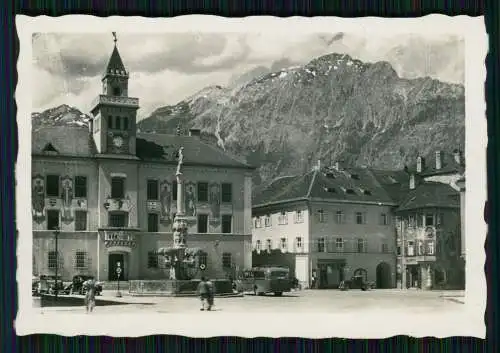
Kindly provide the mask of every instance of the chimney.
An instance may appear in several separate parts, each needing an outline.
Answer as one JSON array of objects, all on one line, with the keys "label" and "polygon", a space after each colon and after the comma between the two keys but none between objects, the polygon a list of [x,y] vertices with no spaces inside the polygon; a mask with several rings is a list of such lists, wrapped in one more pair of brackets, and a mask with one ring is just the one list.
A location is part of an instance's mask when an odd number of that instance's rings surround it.
[{"label": "chimney", "polygon": [[440,152],[439,150],[435,152],[436,162],[436,170],[440,170],[442,166],[442,161],[441,150]]},{"label": "chimney", "polygon": [[456,149],[453,151],[454,155],[454,159],[457,164],[461,164],[462,162],[462,154],[460,150],[458,149]]},{"label": "chimney", "polygon": [[413,174],[410,174],[409,187],[411,190],[415,189],[416,185],[415,180],[415,174],[411,173]]},{"label": "chimney", "polygon": [[420,173],[425,169],[425,159],[423,157],[419,156],[418,158],[417,156],[417,172]]},{"label": "chimney", "polygon": [[201,135],[201,130],[199,129],[195,129],[193,128],[189,130],[189,136],[196,137],[200,137]]}]

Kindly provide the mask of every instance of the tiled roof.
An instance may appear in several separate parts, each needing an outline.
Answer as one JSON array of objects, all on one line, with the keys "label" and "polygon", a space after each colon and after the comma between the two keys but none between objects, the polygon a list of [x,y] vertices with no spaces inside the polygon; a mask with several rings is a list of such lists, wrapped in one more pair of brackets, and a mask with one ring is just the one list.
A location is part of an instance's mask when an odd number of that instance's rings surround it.
[{"label": "tiled roof", "polygon": [[269,185],[263,188],[254,190],[253,206],[260,206],[299,199],[324,200],[346,202],[344,201],[374,203],[395,204],[386,191],[379,183],[370,170],[363,168],[356,168],[337,170],[324,168],[320,170],[315,170],[298,176],[278,178]]},{"label": "tiled roof", "polygon": [[[184,147],[183,154],[184,165],[201,165],[253,169],[253,167],[231,156],[221,149],[212,146],[204,142],[197,137],[154,134],[138,134],[136,142],[136,154],[142,161],[152,161],[177,163],[177,153],[180,147]],[[92,157],[96,156],[97,150],[87,127],[58,126],[41,128],[32,132],[32,154],[44,154],[44,150],[61,156]]]},{"label": "tiled roof", "polygon": [[44,127],[32,132],[32,154],[44,154],[45,151],[60,155],[82,157],[92,157],[96,152],[95,145],[90,135],[87,127],[71,126],[57,126],[53,127]]},{"label": "tiled roof", "polygon": [[424,182],[417,184],[416,188],[408,191],[407,195],[401,200],[400,205],[396,211],[396,212],[430,207],[447,208],[460,208],[460,196],[458,191],[457,191],[447,184],[436,182]]},{"label": "tiled roof", "polygon": [[417,176],[416,181],[417,188],[412,191],[409,187],[409,174],[404,171],[395,171],[373,170],[365,168],[345,168],[338,170],[325,168],[306,173],[302,175],[277,178],[267,186],[254,189],[253,207],[258,207],[301,199],[363,203],[377,203],[398,206],[398,211],[429,207],[459,207],[459,193],[447,184],[436,182],[426,182]]},{"label": "tiled roof", "polygon": [[404,171],[398,171],[376,170],[371,170],[371,172],[389,196],[395,203],[399,203],[408,193],[409,189],[409,174]]},{"label": "tiled roof", "polygon": [[[418,173],[422,176],[428,176],[446,174],[459,174],[464,173],[465,169],[465,162],[463,156],[461,156],[461,160],[459,164],[455,159],[454,154],[442,151],[441,152],[441,169],[436,169],[436,157],[435,152],[431,153],[424,157],[424,167],[421,173]],[[412,164],[407,168],[411,172],[416,172],[417,168],[417,162]]]},{"label": "tiled roof", "polygon": [[281,177],[276,179],[268,185],[262,188],[254,190],[253,205],[261,205],[296,199],[306,199],[312,181],[313,181],[315,172],[313,171],[299,176],[291,176]]},{"label": "tiled roof", "polygon": [[253,169],[255,168],[222,150],[206,143],[198,137],[190,136],[183,136],[160,134],[154,134],[138,133],[136,143],[136,156],[143,160],[156,161],[167,161],[177,163],[177,154],[180,147],[184,147],[183,152],[183,161],[185,165],[204,165]]},{"label": "tiled roof", "polygon": [[330,169],[325,169],[318,171],[310,192],[310,198],[317,199],[362,202],[366,202],[371,203],[376,202],[393,204],[393,201],[371,172],[371,171],[365,168],[345,168],[340,170]]}]

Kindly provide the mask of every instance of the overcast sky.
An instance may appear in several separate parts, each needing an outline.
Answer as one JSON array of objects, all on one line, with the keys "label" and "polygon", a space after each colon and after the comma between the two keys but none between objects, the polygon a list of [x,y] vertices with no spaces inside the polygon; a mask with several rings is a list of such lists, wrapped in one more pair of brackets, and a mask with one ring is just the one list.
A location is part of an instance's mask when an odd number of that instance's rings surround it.
[{"label": "overcast sky", "polygon": [[[411,78],[422,76],[430,76],[447,82],[464,83],[464,40],[455,36],[427,38],[415,35],[397,35],[381,38],[368,37],[347,33],[331,33],[295,35],[275,34],[267,32],[260,34],[145,34],[138,35],[118,33],[118,47],[126,68],[130,71],[129,96],[139,97],[141,108],[138,116],[144,117],[158,107],[170,104],[175,104],[209,85],[227,86],[242,76],[265,70],[278,70],[284,67],[304,64],[316,57],[330,53],[345,53],[363,61],[371,62],[385,60],[391,63],[400,76]],[[101,76],[114,46],[111,33],[95,34],[59,34],[51,33],[33,35],[33,111],[40,111],[63,104],[71,105],[87,113],[93,99],[101,90]]]}]

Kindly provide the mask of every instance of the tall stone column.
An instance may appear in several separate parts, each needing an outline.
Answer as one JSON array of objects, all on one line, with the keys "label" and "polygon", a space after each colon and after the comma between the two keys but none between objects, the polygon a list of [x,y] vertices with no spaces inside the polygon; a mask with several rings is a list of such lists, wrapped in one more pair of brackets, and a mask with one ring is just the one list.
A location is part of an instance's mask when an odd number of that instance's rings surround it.
[{"label": "tall stone column", "polygon": [[187,244],[186,245],[187,229],[187,224],[184,218],[185,214],[184,206],[184,191],[182,177],[182,173],[177,173],[177,212],[174,221],[174,248],[185,248]]}]

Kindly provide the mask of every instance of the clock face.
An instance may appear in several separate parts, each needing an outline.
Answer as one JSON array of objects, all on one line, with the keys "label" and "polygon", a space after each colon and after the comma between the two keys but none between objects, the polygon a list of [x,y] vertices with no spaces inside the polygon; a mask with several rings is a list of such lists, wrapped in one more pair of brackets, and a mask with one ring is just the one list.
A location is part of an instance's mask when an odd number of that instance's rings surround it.
[{"label": "clock face", "polygon": [[123,145],[123,138],[119,136],[117,136],[113,138],[113,142],[115,146],[119,148],[120,147]]}]

